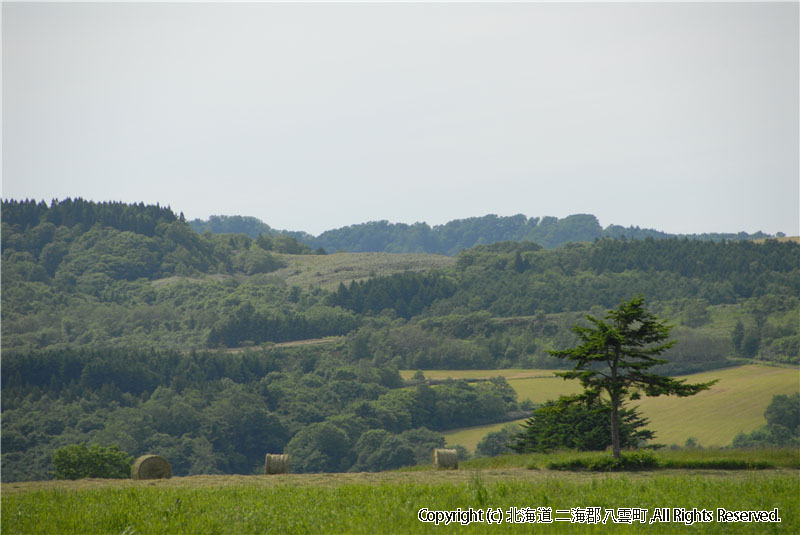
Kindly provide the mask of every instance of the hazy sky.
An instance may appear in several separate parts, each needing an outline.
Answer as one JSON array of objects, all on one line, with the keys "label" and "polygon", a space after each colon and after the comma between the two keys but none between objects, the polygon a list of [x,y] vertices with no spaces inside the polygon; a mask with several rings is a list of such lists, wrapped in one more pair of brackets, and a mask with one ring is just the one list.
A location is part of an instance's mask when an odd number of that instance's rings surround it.
[{"label": "hazy sky", "polygon": [[256,216],[275,228],[312,232],[373,220],[438,223],[485,214],[542,216],[592,212],[603,224],[637,225],[676,233],[758,231],[799,235],[798,120],[798,4],[684,3],[252,3],[232,4],[178,3],[2,4],[3,84],[3,198],[77,198],[166,204],[192,218],[219,214]]}]

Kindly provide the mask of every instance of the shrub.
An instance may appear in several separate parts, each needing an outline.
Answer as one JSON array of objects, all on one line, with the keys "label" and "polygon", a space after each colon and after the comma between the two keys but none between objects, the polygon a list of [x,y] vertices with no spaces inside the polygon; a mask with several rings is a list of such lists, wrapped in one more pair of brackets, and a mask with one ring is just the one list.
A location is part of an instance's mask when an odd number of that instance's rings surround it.
[{"label": "shrub", "polygon": [[638,451],[627,454],[621,454],[620,458],[609,457],[605,455],[593,457],[574,458],[563,461],[552,461],[547,464],[547,469],[560,470],[616,471],[627,470],[646,470],[659,468],[659,461],[652,452],[646,451]]},{"label": "shrub", "polygon": [[88,447],[84,444],[75,444],[58,449],[53,455],[54,477],[58,479],[103,478],[115,478],[120,479],[129,477],[131,472],[132,456],[120,450],[116,444],[105,448],[95,443]]}]

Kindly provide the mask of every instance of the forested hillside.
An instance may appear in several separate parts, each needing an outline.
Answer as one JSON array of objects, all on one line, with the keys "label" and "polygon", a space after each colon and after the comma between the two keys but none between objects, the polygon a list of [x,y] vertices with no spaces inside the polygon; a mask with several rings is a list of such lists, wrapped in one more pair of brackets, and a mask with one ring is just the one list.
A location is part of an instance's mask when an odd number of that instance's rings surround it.
[{"label": "forested hillside", "polygon": [[169,459],[176,474],[257,473],[263,469],[264,452],[281,452],[286,448],[293,455],[292,468],[296,471],[378,470],[427,461],[432,447],[445,445],[439,430],[470,424],[497,421],[518,410],[515,393],[502,378],[476,384],[457,381],[432,387],[422,384],[405,389],[395,367],[373,367],[369,361],[354,362],[337,349],[322,355],[312,350],[286,348],[238,354],[124,350],[100,351],[50,350],[42,352],[4,354],[2,382],[3,420],[3,481],[47,478],[50,456],[58,446],[89,441],[115,444],[135,455],[156,451]]},{"label": "forested hillside", "polygon": [[532,241],[548,249],[555,248],[570,242],[591,242],[601,238],[632,239],[662,239],[687,237],[696,240],[707,241],[764,239],[770,236],[763,233],[708,233],[688,235],[673,235],[651,229],[613,225],[602,228],[595,216],[586,214],[571,215],[561,219],[554,217],[529,217],[520,214],[507,217],[489,215],[453,221],[432,227],[425,223],[406,224],[381,221],[364,223],[326,231],[316,237],[304,232],[275,231],[257,218],[234,216],[211,216],[208,221],[196,219],[189,223],[197,232],[245,233],[255,238],[259,233],[291,236],[313,248],[321,248],[328,251],[409,253],[432,253],[455,255],[461,251],[478,245],[506,241]]},{"label": "forested hillside", "polygon": [[[262,467],[265,449],[293,453],[293,471],[376,470],[425,460],[445,429],[518,418],[520,409],[531,411],[502,380],[435,384],[401,381],[398,369],[484,369],[564,366],[547,353],[576,343],[571,327],[588,312],[596,316],[641,292],[653,312],[671,321],[677,343],[659,372],[677,374],[735,365],[740,358],[800,363],[800,244],[768,240],[763,243],[680,239],[601,239],[549,249],[532,241],[499,241],[462,250],[455,258],[427,263],[398,254],[393,265],[383,258],[380,270],[351,263],[375,261],[369,255],[323,254],[287,234],[198,234],[168,207],[65,200],[51,203],[5,200],[2,205],[2,479],[48,478],[51,454],[58,447],[79,442],[118,444],[132,455],[157,451],[169,458],[176,473],[250,473]],[[279,343],[324,338],[319,344],[288,347]],[[339,278],[323,285],[328,270]]]}]

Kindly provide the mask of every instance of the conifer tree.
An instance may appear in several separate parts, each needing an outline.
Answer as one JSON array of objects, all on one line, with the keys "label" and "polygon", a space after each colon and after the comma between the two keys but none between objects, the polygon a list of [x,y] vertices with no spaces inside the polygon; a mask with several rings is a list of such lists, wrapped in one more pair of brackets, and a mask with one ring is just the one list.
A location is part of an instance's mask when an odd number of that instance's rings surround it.
[{"label": "conifer tree", "polygon": [[625,401],[639,399],[641,392],[648,396],[670,395],[687,396],[693,395],[712,386],[716,381],[693,384],[652,373],[648,369],[668,361],[656,357],[674,345],[676,341],[665,342],[669,337],[670,327],[647,310],[643,296],[638,295],[627,302],[622,302],[617,309],[609,310],[602,320],[586,315],[592,326],[586,327],[576,325],[572,328],[582,343],[575,348],[549,352],[553,356],[574,362],[573,370],[556,374],[567,379],[579,379],[584,388],[583,393],[571,397],[571,401],[591,402],[602,396],[607,397],[610,408],[611,439],[614,458],[620,458],[620,417]]}]

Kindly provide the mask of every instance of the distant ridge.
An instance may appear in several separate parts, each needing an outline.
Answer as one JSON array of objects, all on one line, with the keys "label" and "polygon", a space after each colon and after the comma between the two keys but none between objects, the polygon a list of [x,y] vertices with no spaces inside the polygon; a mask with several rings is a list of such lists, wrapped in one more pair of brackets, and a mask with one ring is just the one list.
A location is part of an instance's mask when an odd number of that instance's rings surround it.
[{"label": "distant ridge", "polygon": [[752,234],[744,232],[731,233],[671,234],[656,230],[630,226],[610,225],[603,229],[593,214],[574,214],[561,219],[549,216],[530,218],[522,214],[511,216],[490,215],[454,220],[442,225],[391,223],[385,220],[352,225],[326,231],[315,237],[305,232],[276,230],[255,217],[232,216],[212,216],[207,220],[196,219],[188,222],[196,232],[229,233],[243,233],[255,238],[260,234],[287,234],[315,249],[322,248],[328,251],[408,253],[438,253],[452,256],[467,248],[503,241],[533,241],[548,249],[556,248],[570,242],[592,242],[597,239],[610,238],[635,240],[648,238],[657,239],[682,238],[705,241],[735,241],[774,238],[760,231]]}]

